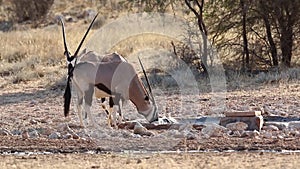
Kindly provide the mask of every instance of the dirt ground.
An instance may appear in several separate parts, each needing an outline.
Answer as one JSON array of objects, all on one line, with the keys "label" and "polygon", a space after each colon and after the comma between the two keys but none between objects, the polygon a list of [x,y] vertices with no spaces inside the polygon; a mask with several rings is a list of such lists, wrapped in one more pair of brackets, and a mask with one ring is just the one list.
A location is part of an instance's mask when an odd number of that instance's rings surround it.
[{"label": "dirt ground", "polygon": [[137,168],[206,168],[212,169],[227,168],[259,168],[257,169],[266,168],[274,169],[285,168],[299,168],[300,166],[298,162],[300,159],[300,153],[256,153],[233,152],[229,153],[225,152],[221,153],[207,152],[205,153],[188,153],[166,154],[117,154],[113,153],[105,154],[64,154],[44,155],[8,156],[0,156],[0,165],[2,169],[11,168],[32,168],[30,169],[39,168],[51,169],[62,168],[68,169],[75,168],[122,168],[126,169]]},{"label": "dirt ground", "polygon": [[[119,129],[112,129],[106,126],[105,112],[98,111],[99,106],[93,106],[95,119],[100,125],[96,127],[79,128],[77,114],[73,111],[68,119],[63,117],[63,88],[43,87],[40,81],[28,84],[13,85],[0,91],[0,107],[1,111],[0,122],[0,127],[2,131],[0,138],[0,168],[113,168],[161,168],[165,167],[176,168],[280,168],[298,168],[299,153],[295,153],[300,150],[300,135],[298,131],[277,130],[271,131],[272,135],[268,137],[263,135],[264,129],[256,137],[234,137],[226,135],[206,138],[199,130],[193,130],[188,127],[176,131],[171,129],[164,131],[153,131],[154,136],[137,136],[131,130]],[[300,111],[300,85],[297,82],[293,83],[275,84],[240,90],[227,91],[225,105],[231,110],[253,110],[262,109],[265,115],[278,115],[284,117],[299,117]],[[210,101],[213,95],[203,92],[196,100],[191,100],[192,96],[186,95],[170,91],[166,92],[161,92],[155,95],[161,108],[160,115],[170,112],[173,117],[197,117],[214,115],[211,107],[214,103]],[[59,132],[63,135],[65,131],[61,131],[67,123],[77,137],[50,139],[52,133]],[[124,113],[125,119],[132,120],[141,118],[129,102],[124,107]],[[158,152],[180,152],[182,153],[149,153]],[[198,153],[183,153],[188,151],[198,151]],[[165,107],[173,107],[166,111]],[[10,134],[2,133],[6,131]],[[36,132],[36,136],[31,134]],[[43,155],[37,153],[47,153]]]}]

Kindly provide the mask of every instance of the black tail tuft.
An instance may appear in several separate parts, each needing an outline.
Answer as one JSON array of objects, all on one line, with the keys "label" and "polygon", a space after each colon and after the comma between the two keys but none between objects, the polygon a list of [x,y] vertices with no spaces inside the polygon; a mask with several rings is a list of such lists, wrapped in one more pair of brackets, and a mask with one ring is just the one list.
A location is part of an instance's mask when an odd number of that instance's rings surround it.
[{"label": "black tail tuft", "polygon": [[68,78],[67,84],[64,95],[64,115],[66,118],[69,114],[70,107],[71,97],[71,90],[70,83],[70,79]]}]

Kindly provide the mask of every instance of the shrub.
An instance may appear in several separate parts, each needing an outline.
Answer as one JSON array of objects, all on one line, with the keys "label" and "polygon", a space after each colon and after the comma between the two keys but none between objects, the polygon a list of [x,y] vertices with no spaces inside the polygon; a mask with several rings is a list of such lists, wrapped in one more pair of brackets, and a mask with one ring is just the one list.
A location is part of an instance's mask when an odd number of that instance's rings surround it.
[{"label": "shrub", "polygon": [[16,18],[17,21],[19,22],[32,21],[36,21],[44,18],[53,4],[54,0],[12,0],[14,7]]}]

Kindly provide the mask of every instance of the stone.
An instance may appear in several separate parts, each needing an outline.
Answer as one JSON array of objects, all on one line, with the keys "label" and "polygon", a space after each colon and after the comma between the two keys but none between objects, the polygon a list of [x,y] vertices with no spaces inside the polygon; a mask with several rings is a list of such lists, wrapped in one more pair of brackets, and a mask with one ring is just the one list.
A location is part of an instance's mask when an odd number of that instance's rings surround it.
[{"label": "stone", "polygon": [[29,137],[28,131],[23,131],[21,135],[23,137],[21,138],[28,139]]},{"label": "stone", "polygon": [[226,128],[230,129],[228,130],[237,131],[243,131],[247,129],[248,128],[248,124],[247,124],[243,122],[236,122],[234,123],[228,123],[226,126]]},{"label": "stone", "polygon": [[53,132],[55,133],[50,134],[48,138],[51,139],[60,139],[61,138],[61,134],[58,132]]},{"label": "stone", "polygon": [[8,31],[12,30],[13,26],[13,22],[11,21],[0,21],[0,31],[4,32],[8,32]]},{"label": "stone", "polygon": [[8,136],[12,135],[8,130],[4,129],[0,129],[0,136]]},{"label": "stone", "polygon": [[28,133],[30,138],[38,138],[39,136],[39,135],[38,131],[34,130],[32,131],[31,131]]},{"label": "stone", "polygon": [[278,131],[279,129],[277,126],[273,125],[266,125],[268,126],[263,126],[262,129],[265,130],[274,131]]},{"label": "stone", "polygon": [[240,131],[236,130],[232,131],[227,134],[232,137],[241,137],[242,135]]},{"label": "stone", "polygon": [[62,136],[64,137],[61,138],[66,139],[71,139],[72,138],[72,134],[68,133]]},{"label": "stone", "polygon": [[222,126],[226,127],[227,124],[231,123],[242,122],[247,124],[249,126],[245,129],[248,130],[255,130],[260,131],[263,125],[263,117],[261,116],[256,116],[250,117],[246,116],[248,117],[222,117],[220,120],[219,124]]},{"label": "stone", "polygon": [[210,137],[219,137],[224,135],[228,130],[228,129],[220,125],[212,123],[213,124],[209,124],[201,130],[201,133],[207,137],[209,138]]},{"label": "stone", "polygon": [[288,123],[288,128],[291,129],[300,130],[300,121],[293,121]]},{"label": "stone", "polygon": [[268,126],[271,125],[275,126],[280,130],[284,130],[288,128],[288,123],[286,122],[273,122],[267,121],[269,122],[264,122],[264,126]]},{"label": "stone", "polygon": [[36,120],[32,119],[30,121],[31,124],[37,124],[38,122]]},{"label": "stone", "polygon": [[256,130],[252,131],[244,131],[241,133],[241,137],[248,137],[252,138],[256,137],[260,135],[260,134],[261,133]]},{"label": "stone", "polygon": [[274,135],[269,131],[264,131],[262,132],[261,133],[262,137],[265,138],[269,139],[274,138],[276,138],[276,136],[272,136]]},{"label": "stone", "polygon": [[11,134],[14,135],[21,135],[23,133],[19,130],[15,129],[11,131]]},{"label": "stone", "polygon": [[155,134],[149,131],[143,126],[138,122],[137,121],[134,127],[134,132],[132,133],[137,134],[144,136],[142,135],[151,136]]},{"label": "stone", "polygon": [[73,139],[79,139],[80,138],[77,134],[73,133],[72,136]]}]

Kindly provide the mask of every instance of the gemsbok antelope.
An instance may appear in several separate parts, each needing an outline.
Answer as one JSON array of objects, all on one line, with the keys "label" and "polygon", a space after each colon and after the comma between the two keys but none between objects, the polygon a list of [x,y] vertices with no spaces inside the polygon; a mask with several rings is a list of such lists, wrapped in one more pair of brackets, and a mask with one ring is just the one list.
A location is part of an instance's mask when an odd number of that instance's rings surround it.
[{"label": "gemsbok antelope", "polygon": [[150,123],[158,120],[157,108],[150,85],[141,61],[139,60],[149,88],[149,92],[148,92],[139,78],[135,70],[131,64],[127,62],[119,61],[98,62],[79,60],[78,56],[79,51],[87,35],[98,15],[97,14],[89,26],[77,49],[73,56],[69,51],[67,46],[64,23],[62,19],[60,19],[62,27],[63,41],[65,50],[64,55],[66,56],[68,64],[68,72],[67,83],[64,95],[64,115],[68,117],[70,108],[71,96],[71,83],[77,93],[78,100],[77,101],[77,108],[80,120],[80,125],[83,126],[82,110],[82,106],[84,102],[84,111],[87,115],[93,121],[90,111],[95,88],[98,90],[98,97],[103,98],[108,97],[120,99],[129,100],[136,106],[138,113],[142,114]]},{"label": "gemsbok antelope", "polygon": [[[116,126],[115,118],[113,121],[113,109],[114,105],[118,106],[118,109],[116,113],[118,114],[118,123],[121,123],[123,119],[123,115],[121,110],[122,104],[123,104],[125,100],[123,98],[116,96],[114,98],[111,96],[110,96],[108,101],[109,103],[109,110],[104,103],[106,99],[103,95],[101,91],[95,87],[95,97],[101,99],[101,106],[105,111],[107,115],[108,125],[111,126]],[[83,61],[96,62],[127,62],[127,60],[116,52],[109,54],[104,55],[100,55],[93,51],[88,51],[87,53],[86,49],[84,49],[79,56],[79,58],[78,59],[83,62]]]}]

